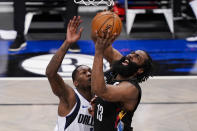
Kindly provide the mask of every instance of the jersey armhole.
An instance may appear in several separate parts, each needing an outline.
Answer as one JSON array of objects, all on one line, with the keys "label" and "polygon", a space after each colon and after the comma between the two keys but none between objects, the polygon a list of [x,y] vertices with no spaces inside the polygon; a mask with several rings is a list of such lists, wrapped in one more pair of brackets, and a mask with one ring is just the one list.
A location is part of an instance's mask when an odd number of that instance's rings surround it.
[{"label": "jersey armhole", "polygon": [[81,102],[77,94],[75,93],[76,100],[76,104],[75,105],[69,114],[66,116],[66,121],[64,130],[65,129],[75,120],[75,119],[78,113],[80,108]]}]

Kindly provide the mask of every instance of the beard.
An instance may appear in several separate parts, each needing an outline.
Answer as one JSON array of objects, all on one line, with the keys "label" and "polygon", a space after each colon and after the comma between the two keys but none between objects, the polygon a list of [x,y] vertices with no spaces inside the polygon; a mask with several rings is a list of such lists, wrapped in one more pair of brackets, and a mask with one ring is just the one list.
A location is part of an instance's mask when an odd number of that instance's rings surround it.
[{"label": "beard", "polygon": [[126,56],[123,57],[119,60],[114,62],[112,65],[112,71],[116,73],[117,73],[123,77],[129,77],[133,75],[137,72],[140,67],[141,66],[139,66],[135,63],[131,61],[129,61],[129,64],[125,66],[125,65],[122,64],[122,62],[124,62],[126,58]]}]

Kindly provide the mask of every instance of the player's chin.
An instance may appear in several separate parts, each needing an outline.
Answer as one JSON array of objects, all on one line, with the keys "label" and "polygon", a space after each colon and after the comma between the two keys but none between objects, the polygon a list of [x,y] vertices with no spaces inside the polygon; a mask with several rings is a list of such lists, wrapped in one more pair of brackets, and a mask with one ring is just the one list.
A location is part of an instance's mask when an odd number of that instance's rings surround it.
[{"label": "player's chin", "polygon": [[88,89],[91,89],[91,84],[89,84],[87,85]]},{"label": "player's chin", "polygon": [[91,76],[88,80],[88,82],[92,83],[91,82]]},{"label": "player's chin", "polygon": [[90,86],[91,85],[91,81],[88,80],[86,83],[87,86]]},{"label": "player's chin", "polygon": [[88,85],[91,86],[91,81],[90,82],[89,80]]}]

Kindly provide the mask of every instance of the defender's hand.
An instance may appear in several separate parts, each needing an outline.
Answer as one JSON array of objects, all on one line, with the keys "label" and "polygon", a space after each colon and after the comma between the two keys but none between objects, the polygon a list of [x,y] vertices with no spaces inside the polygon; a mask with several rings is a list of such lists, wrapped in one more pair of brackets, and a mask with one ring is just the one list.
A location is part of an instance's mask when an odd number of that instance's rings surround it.
[{"label": "defender's hand", "polygon": [[83,31],[83,28],[80,28],[78,32],[79,25],[82,23],[82,19],[81,21],[80,16],[76,17],[75,15],[72,20],[70,20],[68,25],[67,28],[67,34],[66,39],[67,43],[74,43],[78,40],[80,39],[82,31]]},{"label": "defender's hand", "polygon": [[88,109],[89,114],[90,114],[94,117],[95,104],[96,96],[93,98],[92,99],[90,103],[92,107]]}]

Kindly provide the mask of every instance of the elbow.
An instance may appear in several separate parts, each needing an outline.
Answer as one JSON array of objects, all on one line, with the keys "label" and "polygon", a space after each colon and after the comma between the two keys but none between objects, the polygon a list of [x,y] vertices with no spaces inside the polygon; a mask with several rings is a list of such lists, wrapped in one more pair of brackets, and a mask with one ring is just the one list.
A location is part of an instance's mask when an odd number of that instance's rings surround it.
[{"label": "elbow", "polygon": [[49,74],[51,74],[49,68],[48,70],[48,66],[45,71],[45,74],[47,77],[51,75]]},{"label": "elbow", "polygon": [[45,75],[49,78],[54,76],[54,73],[50,70],[51,69],[47,67],[45,71]]}]

